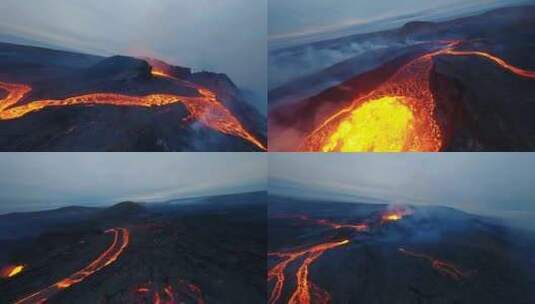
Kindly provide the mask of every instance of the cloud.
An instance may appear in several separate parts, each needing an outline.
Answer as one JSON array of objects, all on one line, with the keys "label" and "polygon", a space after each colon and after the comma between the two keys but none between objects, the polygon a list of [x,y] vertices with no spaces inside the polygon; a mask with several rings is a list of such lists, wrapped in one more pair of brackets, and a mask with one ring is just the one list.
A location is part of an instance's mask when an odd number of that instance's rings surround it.
[{"label": "cloud", "polygon": [[254,91],[260,96],[265,96],[266,72],[266,50],[267,21],[265,2],[244,0],[224,0],[220,1],[200,0],[177,1],[173,0],[117,0],[113,1],[97,0],[93,1],[79,0],[48,0],[34,1],[2,0],[0,4],[0,34],[8,34],[42,42],[71,50],[104,55],[122,54],[155,56],[174,64],[187,66],[199,70],[206,70],[228,74],[239,86]]},{"label": "cloud", "polygon": [[0,213],[18,210],[39,210],[74,204],[93,205],[104,205],[126,200],[152,202],[184,197],[202,196],[226,193],[263,190],[266,186],[267,159],[265,154],[259,153],[5,153],[0,160],[0,170],[11,174],[1,174],[0,179]]}]

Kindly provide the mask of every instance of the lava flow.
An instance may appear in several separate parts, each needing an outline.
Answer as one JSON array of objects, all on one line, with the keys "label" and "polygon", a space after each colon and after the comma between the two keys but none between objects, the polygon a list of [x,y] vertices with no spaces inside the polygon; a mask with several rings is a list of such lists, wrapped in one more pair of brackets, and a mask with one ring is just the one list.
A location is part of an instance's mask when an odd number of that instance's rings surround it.
[{"label": "lava flow", "polygon": [[269,255],[283,259],[268,271],[268,282],[274,281],[274,285],[269,298],[268,303],[273,304],[277,303],[280,299],[285,282],[285,272],[289,264],[293,263],[297,260],[303,258],[296,273],[296,281],[297,286],[295,290],[291,295],[288,304],[330,303],[330,295],[310,281],[309,276],[309,266],[322,255],[326,251],[349,243],[349,240],[343,240],[341,241],[334,241],[318,244],[306,249],[298,249],[293,251],[277,252],[269,253]]},{"label": "lava flow", "polygon": [[361,232],[370,230],[369,229],[369,225],[366,223],[349,224],[345,223],[337,223],[327,219],[313,219],[309,217],[306,215],[300,215],[296,217],[296,218],[302,221],[312,223],[314,224],[327,226],[334,229],[350,229],[355,230]]},{"label": "lava flow", "polygon": [[7,265],[0,270],[0,278],[2,278],[6,279],[14,277],[22,272],[24,268],[24,265]]},{"label": "lava flow", "polygon": [[103,252],[98,258],[81,270],[58,282],[48,287],[30,295],[16,302],[15,304],[21,304],[44,303],[48,299],[62,290],[82,281],[94,273],[109,265],[117,260],[129,243],[129,233],[127,229],[123,228],[114,228],[106,231],[106,233],[114,233],[113,241],[110,247]]},{"label": "lava flow", "polygon": [[[48,99],[31,101],[20,105],[16,105],[33,89],[26,85],[0,82],[0,89],[7,91],[7,96],[0,100],[0,120],[9,120],[21,117],[29,113],[41,110],[48,107],[57,107],[79,105],[107,105],[124,106],[155,107],[168,105],[182,102],[189,112],[190,117],[197,120],[206,126],[222,133],[239,137],[246,140],[261,149],[266,150],[265,146],[244,128],[240,122],[217,98],[213,92],[205,88],[185,82],[197,90],[200,96],[193,97],[168,94],[153,94],[142,96],[133,96],[110,93],[96,93],[70,97],[65,99]],[[155,70],[151,74],[156,77],[164,77],[177,80],[163,71]]]},{"label": "lava flow", "polygon": [[461,41],[447,42],[445,48],[427,53],[405,64],[387,80],[370,93],[352,101],[351,105],[335,113],[325,120],[314,130],[308,135],[300,149],[306,151],[339,152],[354,152],[365,151],[372,152],[421,151],[435,152],[440,150],[443,144],[441,129],[435,119],[435,101],[430,88],[430,76],[433,65],[433,57],[441,55],[464,56],[478,56],[490,60],[499,66],[520,77],[535,78],[535,71],[528,71],[513,66],[507,63],[502,59],[487,53],[479,51],[457,51],[453,49],[460,45]]},{"label": "lava flow", "polygon": [[190,303],[188,301],[192,301],[197,304],[205,304],[205,300],[199,287],[194,284],[187,282],[183,280],[179,280],[178,284],[167,284],[162,288],[158,287],[158,285],[150,282],[135,289],[135,293],[145,302],[149,301],[153,304],[175,304]]},{"label": "lava flow", "polygon": [[432,267],[442,275],[450,277],[451,279],[458,280],[468,277],[468,273],[461,270],[454,264],[443,261],[424,254],[417,253],[407,250],[403,248],[399,248],[400,252],[406,255],[418,258],[426,259],[431,263]]}]

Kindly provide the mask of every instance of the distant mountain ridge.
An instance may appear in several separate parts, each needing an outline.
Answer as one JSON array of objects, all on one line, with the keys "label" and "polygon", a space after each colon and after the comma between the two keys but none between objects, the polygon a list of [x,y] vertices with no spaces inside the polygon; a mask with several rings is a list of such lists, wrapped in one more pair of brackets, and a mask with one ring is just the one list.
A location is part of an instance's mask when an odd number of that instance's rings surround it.
[{"label": "distant mountain ridge", "polygon": [[[240,207],[248,204],[252,205],[265,204],[267,197],[262,190],[259,192],[255,192],[221,195],[216,195],[204,197],[172,200],[160,203],[147,203],[128,201],[119,202],[110,206],[100,207],[68,206],[50,210],[26,212],[17,212],[0,215],[0,240],[5,239],[14,239],[28,237],[34,237],[54,227],[85,221],[112,222],[120,222],[146,215],[152,212],[157,212],[170,207],[173,209],[182,208],[197,210],[204,210],[207,208],[217,210],[223,210],[227,208]],[[176,202],[189,202],[186,204],[181,204]]]}]

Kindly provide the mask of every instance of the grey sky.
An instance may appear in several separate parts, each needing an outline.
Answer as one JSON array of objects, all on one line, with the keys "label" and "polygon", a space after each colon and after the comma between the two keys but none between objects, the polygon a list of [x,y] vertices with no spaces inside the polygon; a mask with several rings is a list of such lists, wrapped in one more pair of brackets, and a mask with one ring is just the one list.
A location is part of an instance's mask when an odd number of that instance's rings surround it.
[{"label": "grey sky", "polygon": [[[359,196],[374,198],[393,203],[432,204],[449,206],[476,213],[493,215],[523,213],[531,216],[535,215],[535,153],[414,153],[386,154],[377,153],[373,154],[270,154],[270,192],[295,195],[307,195],[328,198]],[[294,186],[277,188],[282,184]]]},{"label": "grey sky", "polygon": [[39,210],[48,209],[69,205],[89,205],[93,206],[113,204],[125,200],[149,202],[185,197],[264,190],[266,186],[267,155],[262,153],[0,153],[0,214],[15,211]]},{"label": "grey sky", "polygon": [[42,0],[36,1],[2,0],[0,4],[0,34],[9,34],[85,52],[107,55],[116,54],[123,54],[153,56],[179,65],[228,74],[240,87],[252,90],[263,98],[265,94],[266,72],[266,0],[134,0]]},{"label": "grey sky", "polygon": [[[297,37],[310,34],[335,31],[349,27],[363,25],[387,19],[414,14],[414,19],[438,17],[435,10],[440,11],[440,17],[449,12],[453,15],[462,11],[471,11],[476,10],[480,7],[492,7],[511,3],[526,2],[522,0],[442,0],[438,1],[416,0],[393,1],[389,0],[338,0],[334,1],[316,0],[270,0],[268,6],[269,25],[268,30],[271,39],[290,37]],[[376,29],[382,29],[380,23]]]}]

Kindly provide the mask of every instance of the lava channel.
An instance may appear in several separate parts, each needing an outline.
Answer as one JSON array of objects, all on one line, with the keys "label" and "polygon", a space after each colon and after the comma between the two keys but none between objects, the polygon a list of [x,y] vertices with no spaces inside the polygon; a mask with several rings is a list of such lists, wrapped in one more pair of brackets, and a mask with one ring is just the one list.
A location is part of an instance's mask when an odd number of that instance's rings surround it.
[{"label": "lava channel", "polygon": [[430,262],[433,268],[442,275],[450,278],[456,280],[460,280],[467,277],[468,273],[461,270],[455,265],[451,263],[438,259],[432,257],[427,255],[410,251],[403,248],[399,248],[400,252],[405,255],[414,257],[424,259]]},{"label": "lava channel", "polygon": [[325,304],[330,303],[330,296],[327,292],[320,288],[310,281],[309,274],[309,269],[312,263],[318,259],[325,251],[350,243],[349,240],[342,240],[322,243],[311,247],[307,249],[300,249],[293,251],[277,252],[269,253],[269,256],[277,257],[282,259],[268,271],[268,282],[274,282],[268,301],[269,304],[274,304],[279,302],[286,280],[285,273],[289,264],[301,259],[300,264],[295,274],[296,280],[296,288],[290,296],[288,304],[308,304],[312,303]]},{"label": "lava channel", "polygon": [[103,252],[98,258],[81,270],[58,282],[46,288],[32,294],[16,302],[15,304],[27,304],[42,303],[46,302],[49,298],[58,293],[62,290],[82,281],[94,273],[111,264],[117,260],[129,243],[129,233],[127,229],[123,228],[115,228],[106,230],[106,233],[113,233],[113,241],[110,247]]},{"label": "lava channel", "polygon": [[313,219],[309,217],[306,215],[299,215],[294,218],[296,218],[301,221],[318,225],[326,226],[331,228],[334,229],[351,229],[360,232],[368,231],[370,226],[366,223],[349,224],[345,223],[338,223],[331,221],[333,220],[325,219]]},{"label": "lava channel", "polygon": [[[150,107],[158,107],[182,102],[188,110],[190,117],[210,128],[222,133],[239,137],[253,144],[262,150],[266,150],[266,146],[249,133],[235,116],[219,101],[214,93],[206,88],[183,81],[182,82],[197,90],[199,96],[194,97],[169,94],[153,94],[142,96],[133,96],[110,93],[96,93],[70,97],[65,99],[51,99],[31,101],[21,105],[17,105],[32,89],[29,85],[0,82],[0,89],[7,91],[7,95],[0,101],[0,120],[10,120],[19,118],[29,113],[38,111],[50,107],[60,107],[78,105],[104,105]],[[180,80],[160,70],[154,70],[151,74],[155,77],[163,77],[175,80]]]},{"label": "lava channel", "polygon": [[535,71],[527,71],[511,65],[502,59],[485,52],[475,51],[459,51],[453,50],[460,45],[462,41],[450,41],[440,50],[427,53],[405,64],[388,79],[367,95],[356,99],[347,107],[335,113],[326,119],[314,130],[308,135],[299,150],[306,151],[339,152],[432,152],[439,151],[443,145],[442,132],[435,118],[435,100],[430,88],[430,76],[433,65],[433,58],[440,55],[461,56],[477,56],[490,60],[502,68],[520,77],[535,78]]}]

